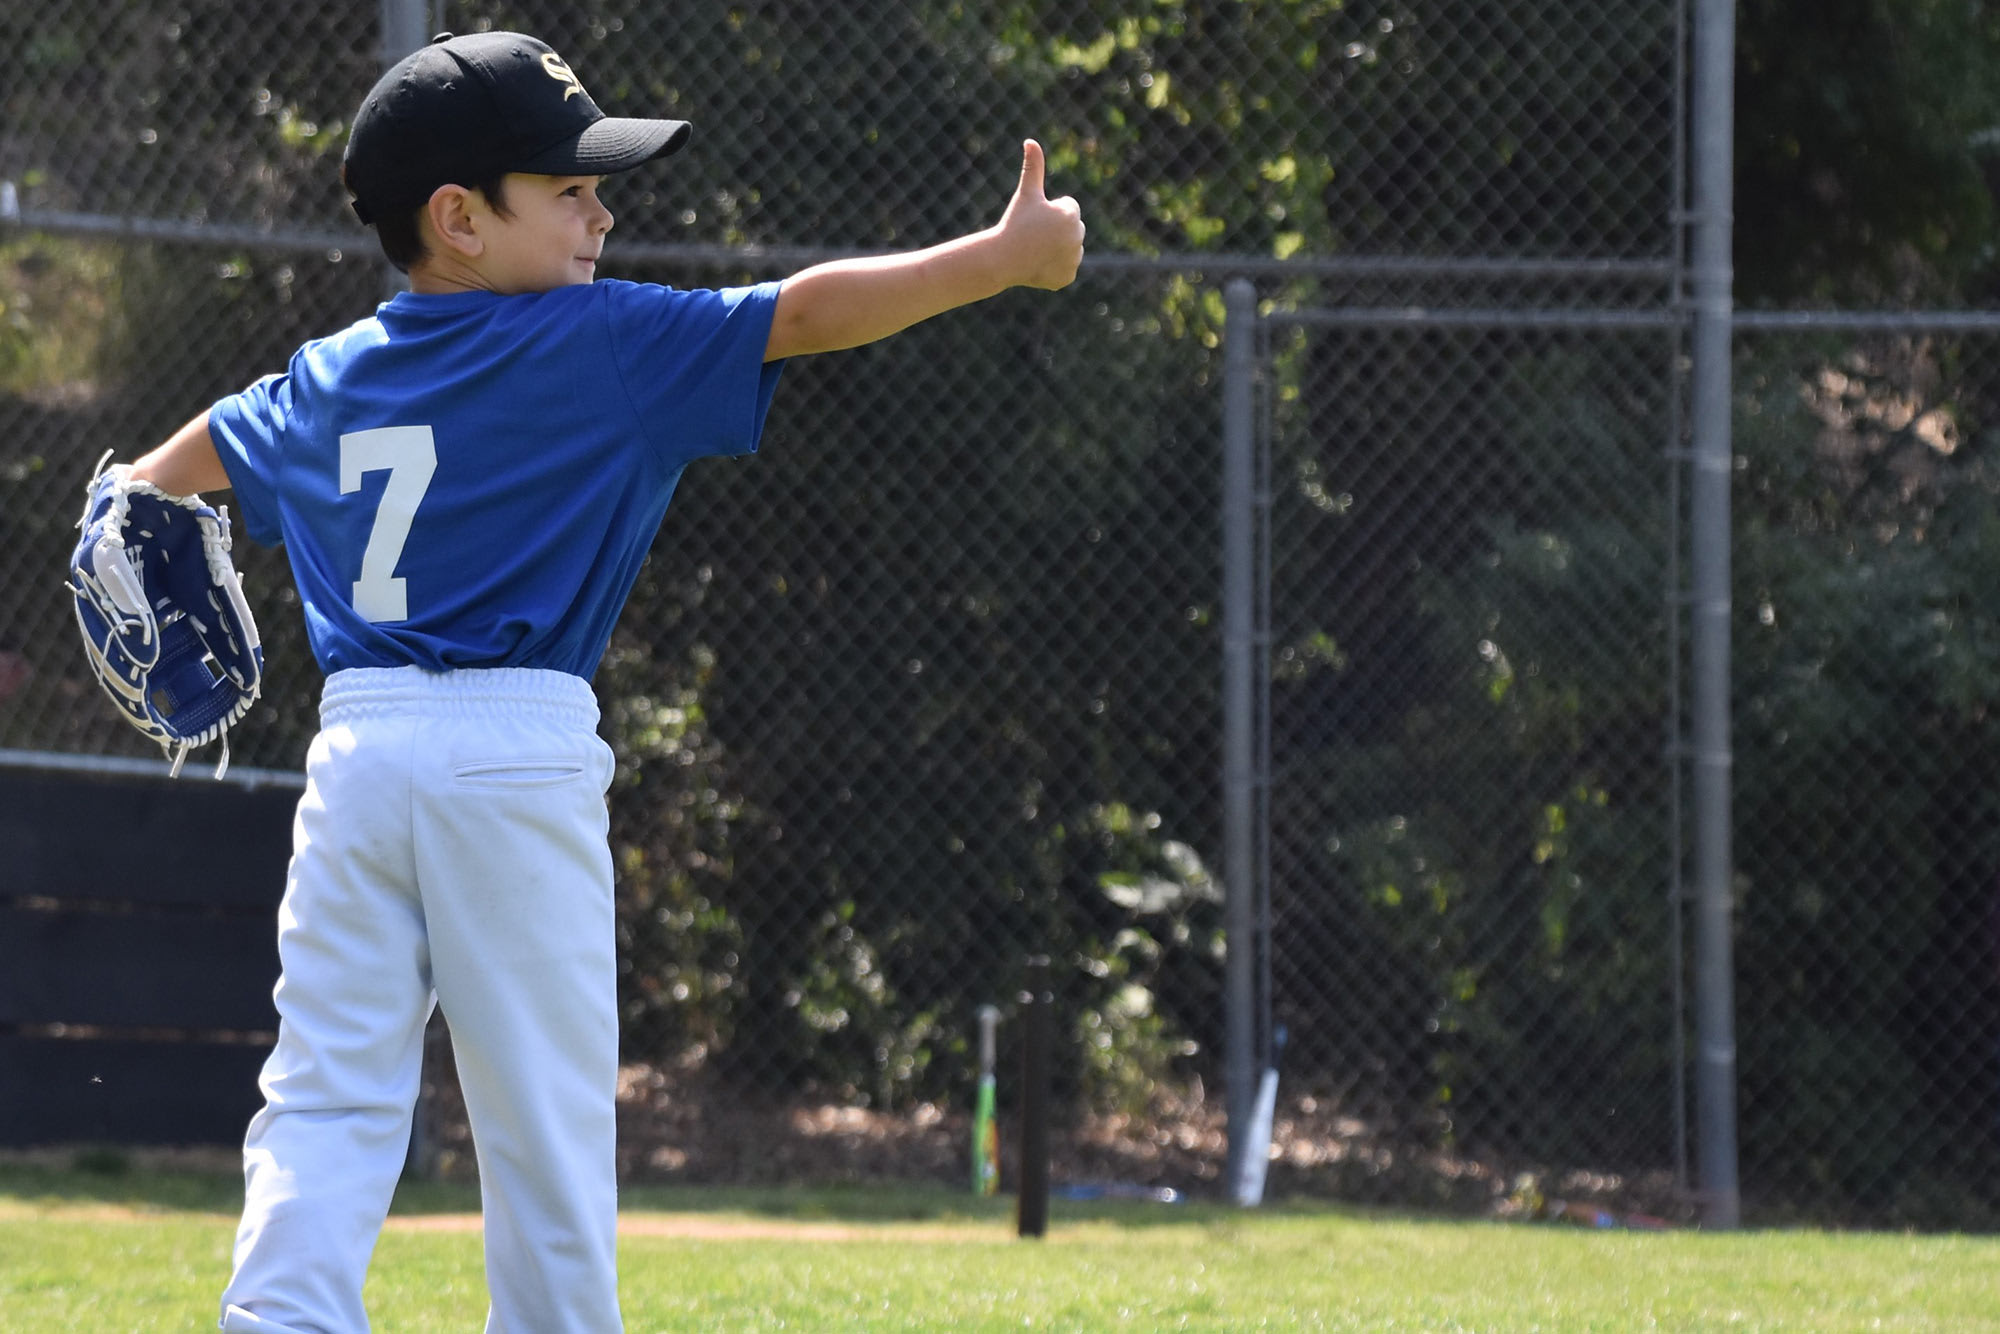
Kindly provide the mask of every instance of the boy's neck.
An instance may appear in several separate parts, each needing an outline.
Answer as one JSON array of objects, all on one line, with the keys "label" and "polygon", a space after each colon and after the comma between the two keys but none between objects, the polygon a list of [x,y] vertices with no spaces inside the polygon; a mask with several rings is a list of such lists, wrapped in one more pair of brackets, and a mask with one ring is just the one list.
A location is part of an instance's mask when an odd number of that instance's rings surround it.
[{"label": "boy's neck", "polygon": [[494,286],[482,280],[478,272],[458,265],[448,272],[428,263],[419,263],[408,271],[409,288],[413,293],[427,295],[453,294],[472,291],[495,291]]},{"label": "boy's neck", "polygon": [[554,289],[547,287],[508,287],[494,281],[481,271],[464,265],[442,266],[420,264],[408,270],[409,289],[415,294],[440,295],[479,292],[501,295],[533,294]]}]

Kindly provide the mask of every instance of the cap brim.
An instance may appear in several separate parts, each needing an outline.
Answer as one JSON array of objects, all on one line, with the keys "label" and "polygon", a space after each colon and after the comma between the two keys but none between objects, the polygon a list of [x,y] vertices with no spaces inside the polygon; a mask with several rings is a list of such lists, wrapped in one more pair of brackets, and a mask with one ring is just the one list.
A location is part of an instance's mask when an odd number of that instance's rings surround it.
[{"label": "cap brim", "polygon": [[679,151],[691,136],[691,124],[676,120],[604,117],[591,123],[580,135],[554,146],[515,166],[512,170],[545,175],[602,175],[623,171]]}]

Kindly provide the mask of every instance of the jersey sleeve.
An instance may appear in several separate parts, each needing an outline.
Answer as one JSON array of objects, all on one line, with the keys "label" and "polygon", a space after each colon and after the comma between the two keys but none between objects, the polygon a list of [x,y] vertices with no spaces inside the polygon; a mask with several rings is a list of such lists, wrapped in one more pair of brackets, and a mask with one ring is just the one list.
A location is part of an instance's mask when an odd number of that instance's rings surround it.
[{"label": "jersey sleeve", "polygon": [[275,487],[282,442],[289,425],[292,407],[290,376],[273,374],[214,404],[208,414],[208,430],[221,462],[230,479],[236,509],[247,534],[262,546],[274,547],[283,543]]},{"label": "jersey sleeve", "polygon": [[756,450],[783,365],[763,361],[780,284],[716,290],[685,290],[613,281],[596,284],[604,290],[617,373],[644,431],[662,462],[671,468],[701,456],[741,454]]}]

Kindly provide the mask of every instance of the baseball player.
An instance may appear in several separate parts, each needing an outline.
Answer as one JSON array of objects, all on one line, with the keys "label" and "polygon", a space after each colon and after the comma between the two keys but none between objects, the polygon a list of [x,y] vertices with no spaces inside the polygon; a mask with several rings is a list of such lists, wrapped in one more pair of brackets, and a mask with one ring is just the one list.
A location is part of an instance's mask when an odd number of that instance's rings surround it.
[{"label": "baseball player", "polygon": [[613,885],[604,794],[614,766],[589,683],[683,469],[694,458],[754,451],[785,358],[856,346],[1017,285],[1061,289],[1079,268],[1084,230],[1075,201],[1045,197],[1041,147],[1025,142],[1019,186],[997,225],[923,251],[814,266],[782,282],[708,292],[593,279],[613,219],[596,194],[602,177],[678,151],[690,135],[685,122],[605,117],[560,55],[534,38],[507,32],[440,38],[386,72],[355,114],[342,172],[356,211],[411,282],[367,319],[297,350],[287,369],[215,404],[133,465],[130,478],[176,496],[229,487],[248,534],[287,549],[324,688],[279,924],[281,1033],[259,1081],[265,1102],[245,1137],[246,1200],[220,1327],[264,1334],[346,1334],[367,1329],[362,1279],[403,1162],[420,1072],[420,1041],[433,1003],[448,1017],[478,1157],[492,1331],[534,1334],[621,1329],[614,1265],[616,1032]]}]

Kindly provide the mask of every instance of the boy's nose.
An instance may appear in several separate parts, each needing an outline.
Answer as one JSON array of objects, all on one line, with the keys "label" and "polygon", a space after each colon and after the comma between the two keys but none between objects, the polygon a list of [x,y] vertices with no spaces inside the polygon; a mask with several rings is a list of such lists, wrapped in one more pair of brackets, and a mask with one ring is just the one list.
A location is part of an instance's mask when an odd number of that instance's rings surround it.
[{"label": "boy's nose", "polygon": [[595,223],[595,231],[599,234],[607,233],[613,227],[615,220],[609,209],[600,202],[598,207],[599,217]]}]

